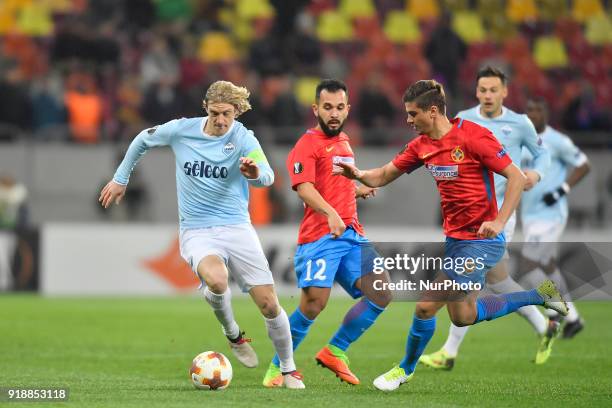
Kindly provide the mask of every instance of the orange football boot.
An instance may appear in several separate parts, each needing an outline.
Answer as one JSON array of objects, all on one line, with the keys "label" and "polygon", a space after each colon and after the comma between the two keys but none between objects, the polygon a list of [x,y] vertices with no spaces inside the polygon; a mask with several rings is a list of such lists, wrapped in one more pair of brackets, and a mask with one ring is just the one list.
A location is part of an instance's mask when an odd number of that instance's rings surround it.
[{"label": "orange football boot", "polygon": [[344,381],[352,385],[356,385],[360,384],[360,380],[353,374],[349,368],[349,359],[343,351],[332,345],[327,345],[320,350],[315,357],[315,359],[319,365],[327,368],[336,374],[336,377],[340,378],[341,381]]}]

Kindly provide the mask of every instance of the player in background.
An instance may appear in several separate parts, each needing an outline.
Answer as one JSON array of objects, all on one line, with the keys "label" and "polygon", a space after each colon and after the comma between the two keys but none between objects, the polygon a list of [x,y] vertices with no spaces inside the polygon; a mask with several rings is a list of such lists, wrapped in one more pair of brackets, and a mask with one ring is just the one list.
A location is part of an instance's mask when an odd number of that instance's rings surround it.
[{"label": "player in background", "polygon": [[[527,104],[527,112],[545,146],[551,154],[551,168],[538,184],[531,190],[523,194],[521,205],[521,217],[525,243],[522,253],[526,274],[523,279],[530,287],[548,277],[553,280],[563,295],[569,310],[563,330],[563,338],[571,338],[583,329],[584,323],[570,297],[565,280],[558,267],[557,242],[565,229],[568,217],[568,207],[567,196],[572,188],[590,172],[590,166],[586,155],[574,145],[569,137],[548,126],[548,107],[544,98],[530,99]],[[533,158],[529,152],[524,152],[523,158],[527,168],[533,168]]]},{"label": "player in background", "polygon": [[143,155],[152,147],[169,146],[175,154],[180,233],[180,254],[189,264],[202,283],[204,299],[210,304],[237,359],[247,367],[255,367],[258,363],[257,356],[234,319],[228,282],[230,272],[243,290],[249,293],[263,315],[269,336],[279,357],[285,385],[289,388],[304,388],[301,376],[295,366],[288,317],[278,301],[274,288],[273,277],[248,213],[248,186],[260,187],[272,185],[274,174],[255,135],[234,118],[250,109],[248,90],[225,81],[218,81],[209,86],[202,106],[209,116],[174,120],[140,132],[130,145],[112,180],[102,189],[99,200],[106,209],[114,201],[117,205],[124,196],[132,169]]},{"label": "player in background", "polygon": [[[315,357],[318,363],[334,372],[342,380],[351,384],[359,384],[359,379],[350,370],[346,349],[372,325],[391,300],[390,291],[373,292],[363,279],[362,269],[368,277],[372,271],[365,256],[371,247],[358,220],[356,197],[366,198],[375,194],[376,190],[365,186],[356,187],[354,182],[345,178],[332,176],[332,170],[340,163],[354,163],[354,157],[349,138],[342,130],[350,110],[347,87],[342,81],[327,79],[319,83],[315,92],[315,101],[312,108],[319,125],[303,134],[289,154],[286,163],[293,188],[304,203],[304,216],[299,229],[298,245],[294,260],[298,286],[302,289],[300,304],[290,317],[291,330],[294,349],[303,341],[315,319],[327,305],[333,283],[337,281],[352,298],[361,298],[346,314],[342,324],[326,346],[321,349]],[[274,357],[262,383],[269,388],[282,385],[278,358]]]},{"label": "player in background", "polygon": [[[508,93],[506,75],[499,69],[487,66],[477,72],[477,82],[476,95],[480,105],[458,113],[457,117],[474,122],[490,130],[503,146],[514,164],[520,166],[523,147],[534,156],[533,167],[524,171],[527,178],[525,189],[527,191],[534,187],[547,171],[550,164],[550,155],[542,145],[533,125],[526,115],[517,113],[502,105]],[[541,337],[535,359],[536,364],[542,364],[547,361],[551,353],[553,342],[559,331],[559,323],[546,318],[535,306],[524,306],[516,312],[527,320]],[[453,368],[459,348],[470,327],[458,327],[451,323],[447,340],[440,350],[431,354],[423,355],[420,362],[432,368],[449,370]],[[508,253],[487,275],[487,287],[491,292],[499,294],[525,290],[508,273]],[[507,180],[498,174],[494,175],[498,207],[503,204]],[[512,213],[505,227],[506,242],[512,242],[516,223],[516,214]]]},{"label": "player in background", "polygon": [[[351,163],[339,163],[337,173],[372,187],[384,186],[402,175],[423,166],[434,176],[440,194],[446,240],[444,257],[460,261],[470,258],[475,261],[470,271],[458,270],[444,262],[443,272],[436,277],[435,283],[483,284],[488,270],[497,264],[505,252],[504,228],[519,202],[526,178],[490,131],[472,122],[459,118],[449,121],[446,115],[446,100],[442,86],[434,80],[421,80],[410,86],[404,95],[404,100],[408,124],[413,126],[420,135],[409,143],[393,160],[382,167],[361,171]],[[498,318],[513,312],[524,305],[542,305],[556,310],[563,315],[567,314],[567,309],[552,281],[548,280],[534,290],[487,296],[477,299],[478,290],[439,289],[425,292],[417,304],[414,318],[407,340],[405,357],[398,365],[374,380],[374,387],[384,391],[392,391],[411,379],[420,356],[434,333],[437,311],[446,306],[452,322],[460,327]],[[504,201],[498,212],[493,179],[493,171],[507,178]]]}]

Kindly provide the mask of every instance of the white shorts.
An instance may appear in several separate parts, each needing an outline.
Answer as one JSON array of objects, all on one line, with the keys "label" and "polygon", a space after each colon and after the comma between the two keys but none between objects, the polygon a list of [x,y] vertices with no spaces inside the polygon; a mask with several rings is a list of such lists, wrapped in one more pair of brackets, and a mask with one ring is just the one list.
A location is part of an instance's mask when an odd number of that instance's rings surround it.
[{"label": "white shorts", "polygon": [[508,220],[504,228],[504,233],[506,240],[506,250],[502,258],[503,259],[509,259],[508,244],[512,242],[513,236],[515,232],[516,226],[516,211],[512,213],[512,214]]},{"label": "white shorts", "polygon": [[516,212],[513,212],[513,213],[508,220],[504,228],[504,233],[506,238],[506,242],[508,243],[512,242],[513,236],[515,232],[516,226]]},{"label": "white shorts", "polygon": [[553,259],[557,257],[558,247],[557,243],[565,228],[566,224],[548,220],[546,221],[536,221],[523,224],[524,239],[524,243],[522,251],[522,255],[526,258],[546,266]]},{"label": "white shorts", "polygon": [[[208,228],[182,230],[179,235],[180,249],[181,256],[186,260],[198,278],[197,268],[203,258],[210,255],[216,255],[222,259],[228,267],[229,273],[238,284],[243,292],[247,292],[255,286],[274,284],[273,277],[256,232],[250,223],[232,225],[208,227]],[[202,280],[202,285],[207,284]]]}]

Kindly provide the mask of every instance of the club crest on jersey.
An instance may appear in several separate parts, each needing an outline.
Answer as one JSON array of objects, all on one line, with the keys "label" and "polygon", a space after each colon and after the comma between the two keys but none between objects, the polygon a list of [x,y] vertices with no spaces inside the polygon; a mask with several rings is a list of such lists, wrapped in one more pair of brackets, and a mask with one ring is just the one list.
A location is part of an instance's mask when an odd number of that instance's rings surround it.
[{"label": "club crest on jersey", "polygon": [[461,149],[460,146],[456,146],[451,152],[451,158],[453,161],[458,163],[464,160],[464,153]]},{"label": "club crest on jersey", "polygon": [[426,167],[427,169],[436,180],[452,180],[457,178],[459,174],[458,165],[448,165],[450,166],[441,165],[427,164]]},{"label": "club crest on jersey", "polygon": [[293,166],[293,170],[294,174],[299,174],[303,172],[303,167],[302,163],[298,162],[295,162]]},{"label": "club crest on jersey", "polygon": [[229,142],[223,147],[223,152],[226,156],[230,156],[235,150],[236,149],[233,143]]},{"label": "club crest on jersey", "polygon": [[332,163],[335,165],[341,162],[350,164],[354,164],[355,162],[354,158],[353,157],[341,156],[333,156]]},{"label": "club crest on jersey", "polygon": [[501,128],[501,131],[507,136],[512,133],[512,128],[508,125],[506,125]]},{"label": "club crest on jersey", "polygon": [[333,156],[332,161],[332,172],[336,171],[340,171],[343,169],[336,164],[340,163],[345,163],[349,164],[354,165],[355,162],[354,157],[340,156]]}]

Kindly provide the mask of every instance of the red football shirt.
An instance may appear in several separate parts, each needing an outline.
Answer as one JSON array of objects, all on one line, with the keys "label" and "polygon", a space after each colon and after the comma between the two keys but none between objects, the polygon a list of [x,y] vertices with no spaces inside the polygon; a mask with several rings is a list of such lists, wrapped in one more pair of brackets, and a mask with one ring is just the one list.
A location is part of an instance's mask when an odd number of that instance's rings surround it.
[{"label": "red football shirt", "polygon": [[423,165],[429,171],[436,181],[441,199],[441,205],[444,218],[444,233],[449,237],[468,240],[479,239],[476,234],[483,222],[494,220],[498,214],[494,184],[493,171],[498,173],[512,163],[504,148],[489,130],[474,123],[463,119],[454,119],[452,129],[438,141],[422,134],[407,144],[406,148],[393,159],[393,164],[399,169],[408,173]]},{"label": "red football shirt", "polygon": [[[286,162],[286,166],[290,176],[293,190],[296,190],[298,185],[305,182],[311,182],[323,198],[327,202],[334,208],[347,226],[352,226],[359,235],[364,235],[363,229],[358,220],[355,193],[355,185],[353,181],[342,176],[332,176],[333,163],[340,161],[354,163],[354,155],[350,145],[348,136],[342,132],[337,136],[328,137],[321,131],[313,128],[308,130],[298,141],[289,154]],[[330,232],[327,219],[324,215],[317,213],[311,208],[305,205],[304,216],[299,231],[298,244],[302,244],[315,241]]]}]

